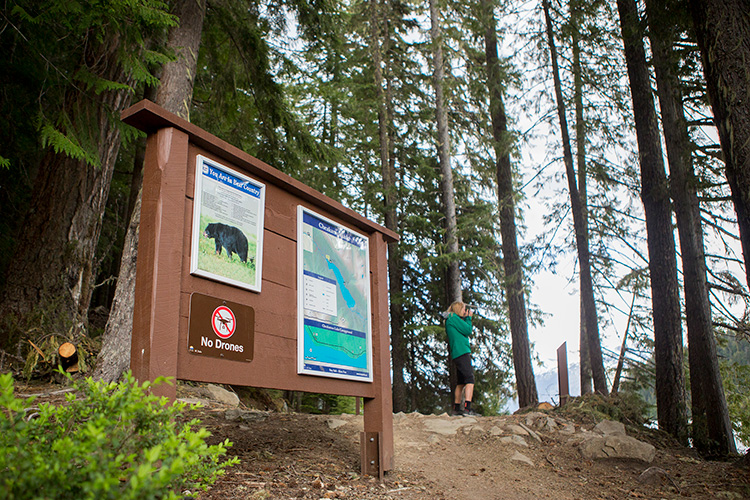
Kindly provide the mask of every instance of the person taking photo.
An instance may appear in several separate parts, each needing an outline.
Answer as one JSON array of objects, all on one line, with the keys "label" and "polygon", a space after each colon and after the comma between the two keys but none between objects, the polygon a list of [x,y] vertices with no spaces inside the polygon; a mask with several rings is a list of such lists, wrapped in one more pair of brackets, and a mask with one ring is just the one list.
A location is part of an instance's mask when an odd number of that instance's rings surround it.
[{"label": "person taking photo", "polygon": [[445,325],[449,346],[450,354],[457,373],[457,384],[454,395],[453,415],[474,416],[479,416],[472,408],[472,401],[474,386],[474,378],[471,355],[470,339],[472,332],[472,321],[473,311],[460,301],[456,301],[449,307]]}]

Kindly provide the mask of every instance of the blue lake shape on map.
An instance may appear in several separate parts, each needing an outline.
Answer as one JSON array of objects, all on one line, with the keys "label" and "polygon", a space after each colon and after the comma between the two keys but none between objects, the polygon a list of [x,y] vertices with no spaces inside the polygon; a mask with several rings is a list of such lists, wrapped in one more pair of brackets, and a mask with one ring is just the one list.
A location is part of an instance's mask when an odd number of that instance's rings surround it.
[{"label": "blue lake shape on map", "polygon": [[355,300],[345,285],[345,281],[341,272],[337,266],[333,262],[329,255],[326,255],[326,259],[328,264],[329,269],[333,271],[337,281],[338,282],[344,299],[348,307],[352,309],[357,305]]}]

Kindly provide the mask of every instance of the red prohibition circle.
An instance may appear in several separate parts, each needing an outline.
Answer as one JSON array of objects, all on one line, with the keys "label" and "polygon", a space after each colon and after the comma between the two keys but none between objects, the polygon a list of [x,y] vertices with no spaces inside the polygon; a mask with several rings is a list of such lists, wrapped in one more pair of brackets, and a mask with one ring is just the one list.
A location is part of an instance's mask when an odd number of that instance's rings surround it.
[{"label": "red prohibition circle", "polygon": [[213,313],[211,322],[214,333],[222,339],[227,339],[231,337],[235,331],[236,327],[236,319],[234,313],[227,307],[222,305],[216,308]]}]

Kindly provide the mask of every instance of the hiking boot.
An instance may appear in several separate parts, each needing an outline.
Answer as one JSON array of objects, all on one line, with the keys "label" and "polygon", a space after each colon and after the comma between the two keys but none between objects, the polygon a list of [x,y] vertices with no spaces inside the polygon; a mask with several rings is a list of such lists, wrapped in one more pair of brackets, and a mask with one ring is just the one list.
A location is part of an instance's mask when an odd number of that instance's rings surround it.
[{"label": "hiking boot", "polygon": [[465,415],[465,411],[463,409],[455,410],[455,409],[451,411],[451,416],[463,416]]},{"label": "hiking boot", "polygon": [[471,416],[472,417],[479,417],[482,415],[478,413],[471,409],[469,410],[463,410],[461,411],[461,415],[467,417]]}]

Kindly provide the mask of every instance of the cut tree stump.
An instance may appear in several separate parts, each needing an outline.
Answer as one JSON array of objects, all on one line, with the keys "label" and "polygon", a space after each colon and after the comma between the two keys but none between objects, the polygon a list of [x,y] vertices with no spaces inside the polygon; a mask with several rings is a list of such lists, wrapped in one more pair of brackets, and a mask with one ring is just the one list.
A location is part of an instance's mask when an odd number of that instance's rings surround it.
[{"label": "cut tree stump", "polygon": [[71,343],[65,341],[58,349],[58,353],[60,357],[60,364],[65,371],[71,373],[79,371],[78,362],[78,356],[76,347]]}]

